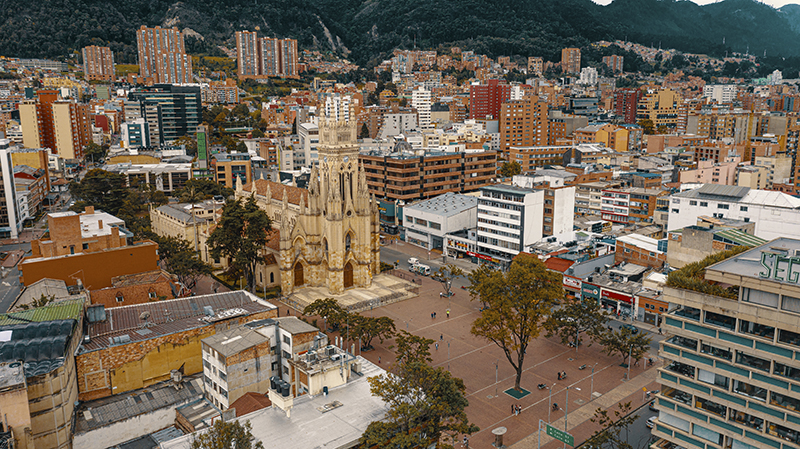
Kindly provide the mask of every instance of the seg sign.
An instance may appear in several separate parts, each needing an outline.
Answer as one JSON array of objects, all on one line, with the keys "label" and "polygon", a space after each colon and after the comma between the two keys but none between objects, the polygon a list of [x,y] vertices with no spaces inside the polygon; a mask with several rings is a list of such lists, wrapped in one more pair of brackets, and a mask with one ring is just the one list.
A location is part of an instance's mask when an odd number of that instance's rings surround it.
[{"label": "seg sign", "polygon": [[796,283],[800,283],[800,257],[790,257],[775,253],[769,252],[762,252],[760,263],[763,268],[759,273],[759,277],[766,279],[772,279],[785,282]]}]

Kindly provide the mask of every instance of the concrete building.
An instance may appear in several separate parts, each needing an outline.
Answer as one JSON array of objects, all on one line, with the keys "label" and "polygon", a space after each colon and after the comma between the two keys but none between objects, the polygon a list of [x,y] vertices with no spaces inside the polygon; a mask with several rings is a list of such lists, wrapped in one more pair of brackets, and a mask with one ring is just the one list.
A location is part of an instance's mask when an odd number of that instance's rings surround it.
[{"label": "concrete building", "polygon": [[737,169],[740,159],[737,155],[721,163],[716,163],[712,160],[704,159],[697,162],[697,168],[688,170],[683,170],[679,172],[680,180],[681,184],[691,184],[695,183],[710,184],[733,185],[737,185]]},{"label": "concrete building", "polygon": [[[386,373],[383,369],[360,357],[355,357],[333,345],[316,349],[291,359],[295,374],[294,382],[303,394],[292,394],[287,383],[278,378],[269,389],[269,396],[272,406],[251,413],[240,420],[250,422],[254,439],[267,445],[297,449],[312,449],[320,447],[356,447],[362,440],[363,434],[369,424],[382,418],[388,409],[388,405],[379,398],[371,394],[369,379]],[[191,434],[162,443],[163,449],[190,449],[196,435]]]},{"label": "concrete building", "polygon": [[370,193],[384,199],[408,201],[430,198],[447,192],[464,193],[476,191],[485,186],[492,184],[496,175],[497,161],[497,152],[492,150],[468,150],[461,152],[428,151],[421,155],[406,151],[398,151],[389,153],[381,151],[369,151],[358,154],[359,162],[364,165],[367,183]]},{"label": "concrete building", "polygon": [[265,77],[263,70],[262,52],[260,50],[260,42],[256,32],[242,31],[235,32],[236,44],[237,74],[240,79],[254,78],[255,79]]},{"label": "concrete building", "polygon": [[564,48],[561,52],[561,68],[563,73],[572,74],[578,74],[581,70],[581,52],[579,48]]},{"label": "concrete building", "polygon": [[127,185],[133,187],[143,185],[152,185],[156,190],[168,193],[173,193],[183,188],[192,175],[192,167],[191,163],[169,163],[147,164],[134,164],[126,162],[115,164],[107,165],[102,168],[107,171],[121,174],[125,176],[127,180]]},{"label": "concrete building", "polygon": [[27,148],[49,148],[64,159],[83,159],[83,148],[92,141],[91,124],[89,117],[89,106],[66,100],[59,100],[59,91],[51,90],[39,90],[35,100],[25,101],[19,104],[20,117],[23,134],[23,146]]},{"label": "concrete building", "polygon": [[493,79],[487,81],[486,84],[474,84],[470,86],[469,115],[469,119],[497,119],[500,114],[501,105],[506,101],[510,100],[511,86],[504,81]]},{"label": "concrete building", "polygon": [[93,400],[142,388],[170,379],[173,370],[181,370],[186,376],[203,372],[202,340],[217,333],[253,321],[274,318],[278,315],[275,306],[245,291],[233,291],[221,293],[150,302],[107,309],[100,305],[91,307],[87,313],[87,338],[76,351],[79,397],[81,401]]},{"label": "concrete building", "polygon": [[784,193],[774,191],[756,190],[745,187],[706,184],[698,188],[670,195],[669,230],[679,229],[696,224],[698,217],[710,215],[714,218],[730,218],[755,223],[754,235],[767,239],[772,239],[787,235],[800,235],[800,199]]},{"label": "concrete building", "polygon": [[137,118],[132,121],[122,123],[121,130],[121,143],[124,148],[136,148],[151,146],[151,140],[149,124],[147,122],[144,118]]},{"label": "concrete building", "polygon": [[764,239],[753,235],[756,223],[724,218],[714,218],[707,216],[702,216],[697,219],[697,224],[668,232],[668,239],[667,262],[671,267],[680,268],[689,263],[698,262],[708,256],[713,254],[732,249],[737,246],[760,246],[768,242]]},{"label": "concrete building", "polygon": [[328,345],[327,337],[316,328],[295,317],[288,317],[254,321],[232,329],[213,335],[202,340],[203,368],[206,398],[223,411],[248,392],[268,392],[270,385],[270,378],[277,377],[289,383],[293,394],[301,394],[299,386],[294,381],[294,369],[290,362],[300,354]]},{"label": "concrete building", "polygon": [[586,67],[580,70],[580,76],[578,82],[579,84],[588,85],[596,85],[598,78],[598,74],[596,69],[592,67]]},{"label": "concrete building", "polygon": [[63,212],[48,214],[49,233],[42,238],[31,241],[31,255],[19,262],[20,283],[29,285],[43,278],[61,279],[69,285],[81,285],[86,289],[97,289],[111,286],[111,279],[116,276],[158,270],[157,244],[151,241],[131,242],[127,241],[133,235],[124,228],[124,221],[104,212],[95,212],[93,207],[87,207],[83,213]]},{"label": "concrete building", "polygon": [[412,92],[412,105],[416,110],[419,118],[418,123],[421,129],[427,129],[431,127],[431,92],[421,87],[420,87]]},{"label": "concrete building", "polygon": [[87,81],[95,80],[104,81],[113,81],[116,79],[115,68],[113,53],[109,47],[93,46],[84,47],[82,50],[84,77]]},{"label": "concrete building", "polygon": [[536,96],[528,96],[521,100],[510,101],[502,104],[500,111],[500,148],[502,153],[508,153],[511,147],[547,146],[552,144],[550,137],[550,131],[548,109],[548,104],[542,101]]},{"label": "concrete building", "polygon": [[204,229],[215,220],[217,214],[221,213],[222,203],[213,201],[207,201],[193,205],[186,203],[169,204],[150,209],[151,230],[156,234],[163,237],[172,237],[184,240],[194,245],[196,241],[195,228]]},{"label": "concrete building", "polygon": [[406,230],[405,241],[429,250],[435,249],[443,251],[446,235],[475,227],[477,222],[477,212],[478,198],[449,192],[430,199],[406,205],[403,210],[403,224]]},{"label": "concrete building", "polygon": [[682,102],[681,95],[677,92],[668,88],[661,89],[650,91],[641,98],[638,104],[637,115],[637,122],[643,120],[649,120],[653,123],[654,129],[664,126],[669,130],[676,130],[678,126],[679,106]]},{"label": "concrete building", "polygon": [[83,300],[65,300],[30,310],[0,315],[0,334],[4,335],[0,347],[0,403],[3,412],[4,430],[12,430],[14,439],[12,448],[39,449],[72,448],[72,437],[74,422],[74,411],[78,397],[76,364],[74,355],[83,338]]},{"label": "concrete building", "polygon": [[666,261],[667,255],[663,248],[659,245],[659,241],[653,238],[638,234],[629,234],[627,235],[618,237],[616,241],[615,264],[626,263],[631,263],[656,269],[661,269]]},{"label": "concrete building", "polygon": [[604,56],[601,61],[614,73],[622,73],[624,69],[623,70],[624,62],[624,56],[616,55],[612,55],[608,56]]},{"label": "concrete building", "polygon": [[[664,287],[664,299],[672,304],[662,326],[668,337],[660,343],[659,356],[665,360],[659,371],[660,392],[657,396],[659,415],[652,432],[658,439],[654,447],[666,447],[670,444],[698,447],[727,447],[741,449],[764,448],[790,448],[800,443],[800,403],[796,394],[798,378],[795,352],[800,346],[800,327],[797,322],[800,311],[800,291],[796,269],[800,240],[780,238],[706,267],[698,282],[710,288],[702,293],[689,284]],[[724,287],[712,294],[715,285]]]},{"label": "concrete building", "polygon": [[215,182],[229,188],[234,188],[239,181],[243,185],[251,182],[253,178],[251,157],[249,153],[216,153],[212,158],[211,165],[214,170]]},{"label": "concrete building", "polygon": [[541,240],[543,227],[544,191],[540,190],[525,189],[513,186],[501,185],[494,185],[481,188],[478,200],[478,253],[488,258],[491,263],[497,266],[504,267],[509,266],[514,257],[521,252],[528,246]]},{"label": "concrete building", "polygon": [[544,71],[544,63],[543,58],[539,57],[528,57],[528,65],[527,63],[528,70],[528,74],[537,75],[541,76]]},{"label": "concrete building", "polygon": [[19,210],[19,205],[15,183],[12,155],[8,147],[10,142],[4,139],[0,139],[0,178],[2,181],[0,184],[0,206],[0,237],[16,239],[21,231],[24,218]]},{"label": "concrete building", "polygon": [[624,123],[629,124],[633,124],[637,123],[637,112],[639,102],[644,95],[641,89],[618,89],[614,91],[614,100],[615,116]]},{"label": "concrete building", "polygon": [[[301,152],[299,152],[303,157],[302,161],[296,161],[302,166],[310,166],[319,164],[317,147],[319,143],[319,129],[317,125],[313,123],[303,123],[298,125],[298,135],[300,142]],[[299,154],[296,151],[296,156]]]},{"label": "concrete building", "polygon": [[716,84],[714,85],[708,84],[703,87],[703,97],[709,99],[713,102],[719,104],[729,104],[734,102],[737,97],[737,86],[732,84],[726,85]]},{"label": "concrete building", "polygon": [[158,26],[150,28],[143,25],[137,32],[137,39],[138,59],[141,77],[152,78],[153,83],[176,84],[184,84],[193,83],[192,66],[192,60],[185,50],[183,33],[177,28],[162,28]]}]

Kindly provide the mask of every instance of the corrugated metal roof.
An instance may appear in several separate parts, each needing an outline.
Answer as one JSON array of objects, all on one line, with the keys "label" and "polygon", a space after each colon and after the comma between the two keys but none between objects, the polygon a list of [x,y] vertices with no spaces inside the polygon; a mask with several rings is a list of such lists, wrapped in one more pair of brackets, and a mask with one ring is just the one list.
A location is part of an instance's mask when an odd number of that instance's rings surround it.
[{"label": "corrugated metal roof", "polygon": [[737,229],[729,229],[721,231],[715,233],[716,236],[720,236],[734,243],[745,246],[759,246],[768,242],[768,240],[749,234]]},{"label": "corrugated metal roof", "polygon": [[0,326],[19,324],[24,324],[32,322],[37,322],[72,319],[78,320],[83,311],[84,300],[80,299],[55,302],[42,307],[35,308],[30,310],[0,314]]},{"label": "corrugated metal roof", "polygon": [[749,192],[750,188],[748,187],[713,184],[705,184],[698,189],[698,193],[711,195],[715,195],[727,197],[742,198]]}]

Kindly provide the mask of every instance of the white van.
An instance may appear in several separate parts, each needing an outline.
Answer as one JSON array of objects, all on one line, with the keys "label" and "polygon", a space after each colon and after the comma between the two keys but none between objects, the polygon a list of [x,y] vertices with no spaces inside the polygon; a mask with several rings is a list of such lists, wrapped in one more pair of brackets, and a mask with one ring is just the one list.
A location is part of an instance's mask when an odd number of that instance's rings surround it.
[{"label": "white van", "polygon": [[411,266],[418,264],[419,262],[418,258],[412,257],[410,258],[409,258],[407,262]]}]

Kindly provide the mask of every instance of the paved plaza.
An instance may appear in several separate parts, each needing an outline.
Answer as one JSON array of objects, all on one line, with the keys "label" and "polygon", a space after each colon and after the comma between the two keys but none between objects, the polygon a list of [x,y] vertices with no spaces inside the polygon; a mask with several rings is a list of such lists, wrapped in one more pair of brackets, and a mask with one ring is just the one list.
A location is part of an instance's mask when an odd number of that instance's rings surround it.
[{"label": "paved plaza", "polygon": [[[655,368],[631,367],[631,382],[623,380],[629,370],[621,365],[621,357],[610,357],[602,353],[599,345],[583,346],[578,350],[564,346],[556,338],[548,339],[541,336],[528,348],[521,386],[532,393],[520,399],[515,399],[503,391],[514,387],[514,371],[500,349],[494,344],[470,334],[471,323],[479,316],[479,303],[470,301],[468,292],[460,288],[467,280],[459,280],[450,299],[440,297],[441,283],[423,277],[419,296],[363,312],[371,316],[388,316],[394,320],[398,330],[405,330],[434,340],[438,344],[431,347],[433,365],[448,368],[454,375],[463,379],[470,404],[467,411],[470,420],[481,429],[470,438],[470,448],[490,448],[494,439],[491,430],[502,426],[508,429],[504,443],[508,447],[535,448],[538,442],[537,427],[539,419],[548,420],[563,430],[565,409],[569,408],[568,427],[575,437],[576,444],[586,440],[596,428],[589,420],[597,407],[609,408],[621,401],[631,401],[634,408],[645,403],[644,389],[657,389]],[[381,343],[374,340],[375,349],[361,355],[388,370],[394,365],[393,340]],[[550,390],[536,388],[541,383],[553,386],[552,401],[560,407],[548,415]],[[542,447],[560,447],[563,445],[543,436]],[[522,412],[516,416],[511,412],[514,405],[522,406]],[[556,380],[559,370],[568,373],[565,380]],[[586,370],[577,369],[582,364],[587,364]],[[565,403],[569,387],[569,403]],[[591,366],[595,367],[593,379]],[[435,311],[436,319],[430,318]]]}]

